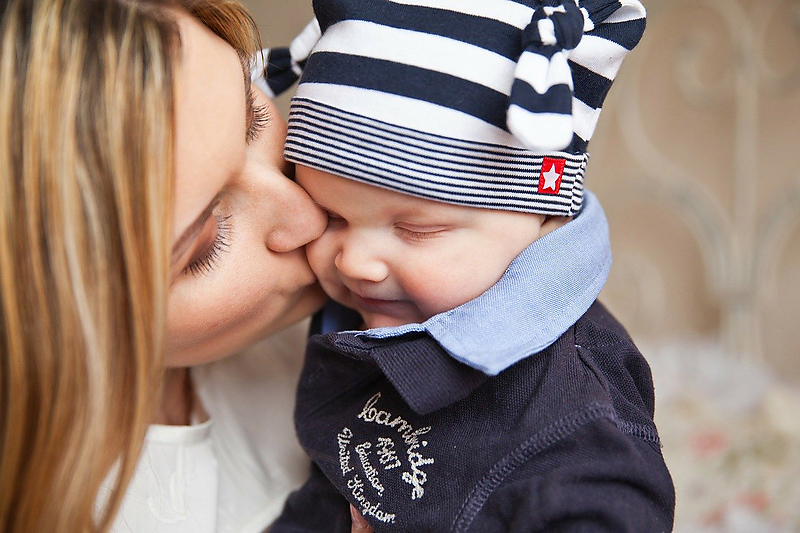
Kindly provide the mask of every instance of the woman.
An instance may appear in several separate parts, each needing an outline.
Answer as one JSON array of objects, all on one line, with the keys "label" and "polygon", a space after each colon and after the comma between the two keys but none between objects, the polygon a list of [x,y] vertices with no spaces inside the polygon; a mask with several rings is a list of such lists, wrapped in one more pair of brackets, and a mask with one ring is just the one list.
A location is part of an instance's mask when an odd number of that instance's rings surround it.
[{"label": "woman", "polygon": [[149,422],[184,424],[205,418],[184,367],[223,358],[312,313],[324,299],[306,262],[302,246],[322,232],[326,218],[286,175],[280,152],[285,127],[264,96],[251,90],[242,59],[258,48],[253,21],[231,0],[11,0],[3,3],[0,31],[0,325],[0,421],[0,531],[103,531],[112,526],[131,479],[141,477],[136,465]]}]

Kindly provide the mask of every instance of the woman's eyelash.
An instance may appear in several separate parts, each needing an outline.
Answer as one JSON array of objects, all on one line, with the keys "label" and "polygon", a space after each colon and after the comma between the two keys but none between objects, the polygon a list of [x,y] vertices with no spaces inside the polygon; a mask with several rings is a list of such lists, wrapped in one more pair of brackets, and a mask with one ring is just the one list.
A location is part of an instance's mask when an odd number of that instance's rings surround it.
[{"label": "woman's eyelash", "polygon": [[214,268],[221,253],[227,251],[230,246],[231,225],[229,221],[230,215],[223,217],[217,217],[217,234],[213,242],[206,253],[200,258],[193,261],[183,269],[184,275],[189,274],[196,276],[209,273]]},{"label": "woman's eyelash", "polygon": [[269,122],[271,117],[269,107],[265,104],[256,105],[253,93],[251,92],[250,97],[251,101],[252,119],[247,134],[247,143],[251,142],[257,138],[262,130],[266,127]]}]

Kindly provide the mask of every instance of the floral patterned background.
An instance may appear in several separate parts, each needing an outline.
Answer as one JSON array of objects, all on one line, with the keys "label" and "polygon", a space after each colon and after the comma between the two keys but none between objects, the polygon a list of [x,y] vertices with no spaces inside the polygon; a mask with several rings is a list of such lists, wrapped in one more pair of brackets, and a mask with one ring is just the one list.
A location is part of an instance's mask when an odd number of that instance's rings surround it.
[{"label": "floral patterned background", "polygon": [[677,504],[675,531],[690,533],[800,532],[800,390],[782,382],[761,363],[734,362],[714,344],[700,345],[694,343],[648,350],[658,397],[656,419],[662,440],[664,454],[675,483]]}]

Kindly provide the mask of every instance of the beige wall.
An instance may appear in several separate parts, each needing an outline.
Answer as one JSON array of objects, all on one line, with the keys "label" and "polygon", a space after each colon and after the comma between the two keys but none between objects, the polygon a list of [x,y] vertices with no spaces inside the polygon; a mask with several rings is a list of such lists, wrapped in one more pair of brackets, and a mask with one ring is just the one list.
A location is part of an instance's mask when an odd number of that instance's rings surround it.
[{"label": "beige wall", "polygon": [[[310,0],[242,0],[250,9],[259,25],[265,46],[287,46],[291,41],[305,26],[313,18],[313,13]],[[285,94],[276,99],[280,110],[286,115],[291,94]]]},{"label": "beige wall", "polygon": [[[791,1],[719,0],[715,2],[644,0],[649,12],[648,30],[642,44],[626,63],[611,93],[590,148],[592,156],[586,184],[597,193],[605,207],[610,222],[615,262],[603,299],[642,344],[652,347],[695,339],[715,339],[742,357],[763,357],[786,375],[800,380],[800,169],[800,77],[792,73],[800,67],[800,32],[787,14]],[[311,17],[310,2],[287,0],[248,0],[269,45],[287,44]],[[278,101],[285,113],[287,100],[285,96]]]}]

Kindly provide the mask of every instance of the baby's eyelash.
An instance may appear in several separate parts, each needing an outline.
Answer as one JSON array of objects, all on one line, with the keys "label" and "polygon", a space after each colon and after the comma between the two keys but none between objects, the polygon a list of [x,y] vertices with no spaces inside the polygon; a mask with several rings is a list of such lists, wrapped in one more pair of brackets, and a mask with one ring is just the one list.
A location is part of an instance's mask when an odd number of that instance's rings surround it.
[{"label": "baby's eyelash", "polygon": [[421,242],[431,239],[435,238],[443,234],[447,230],[423,231],[416,231],[410,230],[406,228],[400,227],[396,227],[396,230],[404,237],[410,240]]},{"label": "baby's eyelash", "polygon": [[251,142],[256,139],[262,130],[266,127],[269,122],[271,117],[269,107],[265,104],[256,105],[253,93],[251,91],[250,99],[251,97],[252,120],[247,133],[247,143]]},{"label": "baby's eyelash", "polygon": [[230,246],[231,225],[229,221],[230,215],[217,218],[217,234],[212,244],[207,252],[200,258],[194,261],[185,267],[183,271],[184,276],[190,273],[194,276],[208,273],[215,267],[221,253],[227,251]]}]

